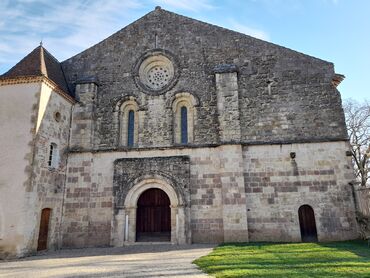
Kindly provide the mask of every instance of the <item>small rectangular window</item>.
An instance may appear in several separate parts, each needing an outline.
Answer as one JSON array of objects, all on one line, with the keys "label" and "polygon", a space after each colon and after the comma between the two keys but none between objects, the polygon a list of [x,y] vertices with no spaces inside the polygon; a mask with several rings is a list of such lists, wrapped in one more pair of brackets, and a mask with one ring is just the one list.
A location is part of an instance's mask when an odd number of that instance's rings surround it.
[{"label": "small rectangular window", "polygon": [[53,152],[54,146],[52,143],[50,146],[49,157],[48,162],[48,166],[50,167],[52,166],[53,156]]},{"label": "small rectangular window", "polygon": [[51,168],[57,168],[58,166],[59,155],[57,145],[55,143],[51,143],[53,144],[50,144],[50,147],[48,161],[48,166]]}]

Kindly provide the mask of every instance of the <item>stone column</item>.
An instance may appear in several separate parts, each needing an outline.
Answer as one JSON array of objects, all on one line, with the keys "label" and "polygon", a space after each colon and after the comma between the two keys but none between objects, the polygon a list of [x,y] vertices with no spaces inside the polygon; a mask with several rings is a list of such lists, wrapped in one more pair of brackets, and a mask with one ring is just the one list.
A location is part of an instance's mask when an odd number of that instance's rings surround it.
[{"label": "stone column", "polygon": [[117,212],[114,216],[112,220],[111,243],[112,246],[116,247],[120,247],[124,245],[125,238],[126,232],[126,212],[124,208],[119,208]]},{"label": "stone column", "polygon": [[72,117],[71,147],[73,149],[79,149],[88,150],[93,149],[94,127],[95,108],[95,104],[97,93],[98,85],[93,81],[81,81],[76,84],[76,98],[80,101],[75,105]]},{"label": "stone column", "polygon": [[228,143],[231,142],[239,142],[241,137],[240,124],[239,106],[238,85],[238,80],[237,69],[235,65],[218,65],[214,70],[216,83],[217,103],[218,115],[220,127],[220,141]]},{"label": "stone column", "polygon": [[[136,242],[136,218],[137,208],[136,206],[134,207],[126,207],[126,213],[128,216],[128,227],[125,226],[125,241],[127,243],[132,243]],[[126,227],[127,228],[129,229],[126,230]]]}]

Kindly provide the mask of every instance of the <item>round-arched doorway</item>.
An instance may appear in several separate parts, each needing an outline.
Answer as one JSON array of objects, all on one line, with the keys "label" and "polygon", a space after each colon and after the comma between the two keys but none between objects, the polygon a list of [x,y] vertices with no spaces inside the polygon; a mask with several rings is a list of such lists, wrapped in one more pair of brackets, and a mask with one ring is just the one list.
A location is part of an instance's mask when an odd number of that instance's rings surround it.
[{"label": "round-arched doorway", "polygon": [[301,235],[302,242],[317,242],[318,240],[316,225],[315,216],[314,211],[312,207],[308,205],[303,205],[298,209],[300,227]]},{"label": "round-arched doorway", "polygon": [[158,188],[151,188],[144,191],[140,196],[137,202],[136,227],[136,241],[144,242],[167,241],[171,241],[171,215],[170,200],[167,194],[162,190]]}]

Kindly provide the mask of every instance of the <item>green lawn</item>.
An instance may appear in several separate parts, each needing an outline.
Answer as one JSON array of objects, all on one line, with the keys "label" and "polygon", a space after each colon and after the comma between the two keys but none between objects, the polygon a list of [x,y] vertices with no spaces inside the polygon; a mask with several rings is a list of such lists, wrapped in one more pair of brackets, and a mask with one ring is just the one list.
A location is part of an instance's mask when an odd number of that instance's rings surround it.
[{"label": "green lawn", "polygon": [[364,241],[347,241],[345,242],[321,243],[255,243],[233,244],[224,244],[217,247],[208,255],[200,258],[194,261],[202,270],[217,277],[370,277],[370,249]]}]

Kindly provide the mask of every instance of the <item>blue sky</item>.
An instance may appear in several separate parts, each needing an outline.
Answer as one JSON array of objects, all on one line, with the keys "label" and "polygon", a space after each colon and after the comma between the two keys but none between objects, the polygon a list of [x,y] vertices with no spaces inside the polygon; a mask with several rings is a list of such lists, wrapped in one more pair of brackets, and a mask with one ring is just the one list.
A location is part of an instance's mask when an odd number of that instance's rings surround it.
[{"label": "blue sky", "polygon": [[343,98],[351,98],[359,100],[370,99],[370,92],[367,81],[370,65],[370,1],[365,0],[182,0],[36,0],[0,0],[0,74],[5,72],[43,41],[43,45],[57,58],[62,61],[80,52],[98,42],[154,9],[158,5],[165,9],[184,15],[231,29],[257,37],[334,63],[336,72],[347,76],[339,87]]}]

